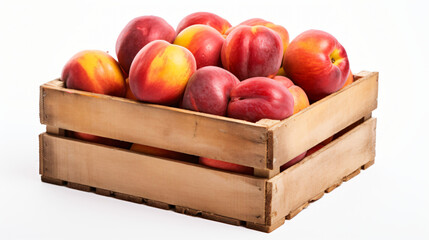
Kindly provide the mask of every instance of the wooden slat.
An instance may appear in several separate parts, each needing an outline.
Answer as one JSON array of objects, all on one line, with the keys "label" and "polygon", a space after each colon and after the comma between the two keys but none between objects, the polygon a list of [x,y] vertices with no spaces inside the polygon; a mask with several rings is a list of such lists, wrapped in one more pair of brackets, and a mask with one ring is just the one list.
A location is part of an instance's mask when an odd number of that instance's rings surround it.
[{"label": "wooden slat", "polygon": [[61,129],[57,127],[53,127],[49,125],[46,126],[46,131],[47,133],[61,136],[65,136],[65,130],[63,129]]},{"label": "wooden slat", "polygon": [[308,207],[310,203],[308,202],[306,202],[297,208],[289,212],[289,213],[286,217],[287,220],[290,220],[300,213],[300,212]]},{"label": "wooden slat", "polygon": [[287,169],[268,181],[268,184],[272,184],[272,195],[271,216],[275,216],[270,220],[275,222],[279,218],[286,216],[289,214],[296,215],[295,212],[299,211],[309,201],[342,180],[344,176],[350,176],[356,172],[355,170],[374,159],[375,155],[375,135],[376,119],[373,118],[368,120],[332,142],[317,152],[306,158],[297,164]]},{"label": "wooden slat", "polygon": [[325,193],[329,193],[341,185],[343,181],[341,179],[340,181],[336,183],[331,185],[331,186],[326,189],[325,188]]},{"label": "wooden slat", "polygon": [[358,169],[356,170],[343,178],[343,181],[346,182],[350,180],[360,174],[360,169]]},{"label": "wooden slat", "polygon": [[[207,212],[186,207],[172,205],[165,203],[161,202],[134,196],[122,193],[113,192],[109,190],[102,189],[100,188],[90,187],[90,190],[97,194],[105,196],[115,197],[115,198],[136,203],[140,204],[144,204],[155,207],[167,210],[173,210],[176,212],[187,215],[201,217],[207,219],[221,222],[233,225],[240,226],[240,225],[245,226],[247,222],[240,220],[236,219],[218,215],[213,213]],[[79,184],[74,183],[66,182],[62,180],[42,176],[42,181],[48,183],[58,185],[62,185],[70,187],[74,189],[86,191],[88,190],[85,188],[78,188]]]},{"label": "wooden slat", "polygon": [[239,226],[244,224],[244,222],[237,219],[230,218],[214,214],[206,212],[202,212],[201,215],[201,217],[207,219],[221,222],[233,225]]},{"label": "wooden slat", "polygon": [[258,177],[267,178],[271,178],[280,173],[280,168],[276,168],[275,170],[261,169],[259,169],[255,168],[254,171],[253,175]]},{"label": "wooden slat", "polygon": [[373,160],[367,163],[361,167],[364,171],[365,170],[367,169],[375,163],[375,161]]},{"label": "wooden slat", "polygon": [[278,219],[278,220],[270,225],[259,224],[250,222],[246,222],[246,227],[252,229],[260,231],[269,233],[273,231],[279,227],[284,224],[285,220],[284,216],[283,218]]},{"label": "wooden slat", "polygon": [[[44,157],[43,153],[44,151],[42,135],[39,135],[39,174],[42,175],[43,175],[43,170],[44,166],[43,165],[44,161]],[[43,177],[42,180],[43,182]]]},{"label": "wooden slat", "polygon": [[294,115],[289,118],[282,121],[270,128],[273,133],[273,159],[268,159],[268,168],[272,169],[270,165],[277,167],[282,165],[302,153],[355,122],[371,113],[377,106],[378,84],[378,72],[364,72],[356,75],[358,76],[363,75],[361,78],[346,88],[327,97],[313,104],[309,107]]},{"label": "wooden slat", "polygon": [[227,217],[263,224],[265,223],[265,191],[266,179],[214,170],[193,164],[149,156],[129,151],[47,134],[41,134],[41,141],[43,145],[41,156],[43,163],[43,177],[58,179],[95,188],[107,189],[111,191],[162,202],[162,203],[182,206],[197,209]]},{"label": "wooden slat", "polygon": [[41,123],[63,129],[87,133],[104,137],[177,151],[193,155],[202,156],[257,168],[265,169],[267,164],[267,139],[268,133],[267,126],[234,119],[175,108],[150,104],[146,104],[122,98],[108,96],[70,89],[60,87],[62,82],[56,80],[41,86],[40,113]]}]

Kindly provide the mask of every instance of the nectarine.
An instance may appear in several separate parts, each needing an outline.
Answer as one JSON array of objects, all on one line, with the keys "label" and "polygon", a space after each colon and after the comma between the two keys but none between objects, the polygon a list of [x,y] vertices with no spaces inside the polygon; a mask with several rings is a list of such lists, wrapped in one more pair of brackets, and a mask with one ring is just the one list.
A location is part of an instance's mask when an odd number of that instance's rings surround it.
[{"label": "nectarine", "polygon": [[272,79],[263,77],[255,77],[253,78],[247,79],[241,82],[232,88],[230,95],[231,99],[228,105],[227,115],[230,117],[245,120],[252,122],[256,122],[264,118],[279,120],[285,119],[293,114],[293,110],[294,102],[292,94],[289,91],[283,84]]},{"label": "nectarine", "polygon": [[179,33],[173,43],[182,46],[188,49],[194,55],[197,65],[197,69],[206,66],[221,66],[220,52],[223,44],[225,40],[221,34],[218,31],[211,27],[206,25],[196,24],[198,25],[193,25],[185,29]]},{"label": "nectarine", "polygon": [[182,19],[178,25],[176,31],[178,35],[183,29],[184,29],[192,25],[198,24],[202,24],[207,25],[212,27],[218,31],[222,34],[224,34],[226,30],[230,28],[231,24],[226,20],[215,14],[208,12],[196,12],[189,15]]},{"label": "nectarine", "polygon": [[183,98],[181,106],[183,108],[201,112],[224,116],[226,114],[228,103],[230,99],[230,90],[240,82],[233,74],[221,68],[212,66],[208,66],[199,69],[192,75],[187,85]]},{"label": "nectarine", "polygon": [[105,52],[96,50],[88,50],[86,51],[82,51],[74,55],[66,64],[63,69],[61,79],[64,81],[66,88],[76,89],[96,93],[122,97],[124,96],[126,90],[124,74],[117,61]]},{"label": "nectarine", "polygon": [[168,24],[165,20],[159,17],[155,16],[142,16],[133,19],[129,22],[121,32],[117,40],[116,45],[116,53],[118,60],[124,70],[128,75],[132,61],[141,48],[142,49],[145,45],[154,40],[164,40],[172,44],[176,35],[174,28]]},{"label": "nectarine", "polygon": [[192,74],[196,71],[196,62],[194,57],[190,51],[183,47],[166,42],[162,40],[155,40],[143,47],[136,56],[130,68],[130,87],[137,100],[167,105],[173,105],[178,103],[184,92],[187,83]]},{"label": "nectarine", "polygon": [[325,32],[317,30],[308,30],[295,38],[289,45],[284,55],[283,66],[287,76],[297,85],[301,87],[306,93],[308,97],[311,101],[316,101],[340,89],[346,80],[349,70],[349,63],[345,49],[333,36]]},{"label": "nectarine", "polygon": [[283,48],[281,39],[277,33],[266,27],[262,26],[239,26],[228,35],[222,48],[221,55],[222,63],[224,68],[236,75],[238,79],[242,80],[253,77],[267,77],[276,75],[280,67],[283,54]]}]

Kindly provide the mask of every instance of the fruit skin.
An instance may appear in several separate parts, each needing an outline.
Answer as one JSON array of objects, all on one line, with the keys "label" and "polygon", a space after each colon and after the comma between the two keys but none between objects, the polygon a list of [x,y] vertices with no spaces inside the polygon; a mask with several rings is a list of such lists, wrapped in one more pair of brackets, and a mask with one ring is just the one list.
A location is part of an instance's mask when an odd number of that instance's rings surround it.
[{"label": "fruit skin", "polygon": [[293,107],[294,103],[292,95],[284,85],[272,79],[263,77],[255,77],[253,78],[247,79],[241,82],[232,89],[230,95],[231,100],[228,105],[227,114],[230,117],[245,120],[252,122],[256,122],[264,118],[276,120],[281,120],[293,115]]},{"label": "fruit skin", "polygon": [[294,114],[309,106],[310,104],[307,96],[303,89],[298,86],[294,85],[294,84],[291,80],[286,77],[280,76],[276,76],[272,78],[281,83],[288,88],[292,95],[294,100],[294,107],[293,114]]},{"label": "fruit skin", "polygon": [[198,69],[191,77],[187,85],[182,101],[181,107],[190,110],[224,116],[226,115],[231,89],[240,82],[233,74],[221,68],[213,66],[208,66]]},{"label": "fruit skin", "polygon": [[197,24],[188,27],[179,33],[173,43],[182,46],[186,48],[194,55],[197,65],[197,69],[206,66],[221,66],[220,51],[221,53],[222,46],[225,40],[222,35],[215,29],[209,26],[205,25]]},{"label": "fruit skin", "polygon": [[344,89],[344,88],[352,83],[353,83],[354,80],[352,71],[350,70],[347,78],[345,84],[344,82],[344,86],[340,89]]},{"label": "fruit skin", "polygon": [[133,100],[138,100],[134,95],[131,90],[129,84],[129,78],[127,78],[126,81],[126,91],[125,98]]},{"label": "fruit skin", "polygon": [[162,40],[155,40],[143,47],[136,56],[131,66],[130,73],[130,87],[132,92],[138,100],[154,103],[168,105],[173,105],[179,102],[184,92],[187,83],[192,74],[196,71],[196,64],[195,59],[190,51],[183,47],[166,42]]},{"label": "fruit skin", "polygon": [[126,142],[108,138],[106,138],[94,135],[78,132],[76,132],[68,131],[67,135],[78,139],[95,143],[102,144],[106,145],[120,148],[129,149],[131,145],[131,143]]},{"label": "fruit skin", "polygon": [[238,26],[244,25],[249,26],[264,26],[269,28],[277,33],[278,33],[281,38],[283,46],[283,53],[285,52],[289,44],[289,34],[287,30],[283,26],[277,25],[273,23],[260,18],[253,18],[245,21],[236,26],[231,28],[226,31],[225,35],[227,35],[234,29]]},{"label": "fruit skin", "polygon": [[262,26],[239,26],[228,35],[221,51],[221,59],[224,68],[236,75],[238,79],[243,80],[248,78],[262,76],[267,77],[276,75],[280,67],[283,54],[283,48],[281,40],[278,34],[266,27]]},{"label": "fruit skin", "polygon": [[310,105],[309,100],[306,94],[303,89],[296,85],[294,85],[288,88],[288,89],[291,93],[294,99],[294,109],[293,114],[297,113]]},{"label": "fruit skin", "polygon": [[184,153],[177,152],[159,148],[134,143],[129,150],[155,156],[166,158],[174,159],[183,161],[192,162],[196,163],[198,160],[196,156],[189,155]]},{"label": "fruit skin", "polygon": [[215,14],[207,12],[196,12],[187,16],[181,20],[176,29],[176,31],[178,34],[184,29],[192,25],[200,24],[207,25],[212,27],[222,34],[231,27],[231,24],[226,20],[222,18]]},{"label": "fruit skin", "polygon": [[277,75],[278,76],[274,76],[272,79],[281,83],[287,88],[291,88],[289,87],[296,85],[293,82],[293,81],[286,77]]},{"label": "fruit skin", "polygon": [[120,33],[116,43],[116,53],[118,60],[124,70],[128,75],[132,61],[141,48],[142,49],[145,45],[154,40],[164,40],[171,43],[173,42],[176,35],[174,28],[168,24],[165,20],[159,17],[155,16],[141,16],[134,19],[130,21]]},{"label": "fruit skin", "polygon": [[330,34],[319,30],[308,30],[295,38],[289,45],[284,55],[283,66],[287,76],[297,85],[301,87],[306,93],[310,101],[317,101],[338,90],[344,85],[349,71],[349,63],[346,52],[342,45]]},{"label": "fruit skin", "polygon": [[200,157],[199,162],[200,164],[211,167],[215,168],[229,171],[239,173],[250,175],[253,175],[253,171],[254,171],[252,167],[249,167],[232,163],[222,161],[203,157]]},{"label": "fruit skin", "polygon": [[101,94],[123,97],[125,93],[125,85],[124,74],[117,61],[105,52],[97,50],[85,50],[74,55],[66,64],[63,69],[61,79],[64,81],[66,88],[81,90]]}]

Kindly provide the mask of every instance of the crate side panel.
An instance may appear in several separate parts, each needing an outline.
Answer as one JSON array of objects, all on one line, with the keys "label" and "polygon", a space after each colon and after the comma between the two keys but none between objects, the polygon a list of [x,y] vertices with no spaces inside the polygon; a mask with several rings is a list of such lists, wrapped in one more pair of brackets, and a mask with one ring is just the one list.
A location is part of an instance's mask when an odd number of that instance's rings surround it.
[{"label": "crate side panel", "polygon": [[214,170],[192,164],[154,157],[123,150],[47,134],[42,134],[43,147],[43,172],[44,176],[126,194],[205,211],[224,216],[263,224],[265,220],[265,180],[254,177],[235,174]]},{"label": "crate side panel", "polygon": [[141,144],[194,155],[207,157],[262,169],[266,168],[267,150],[267,127],[239,120],[231,119],[174,108],[141,103],[130,100],[57,87],[42,86],[41,97],[41,123],[55,127]]},{"label": "crate side panel", "polygon": [[281,122],[270,129],[273,133],[273,163],[274,167],[283,165],[283,164],[331,136],[373,111],[377,106],[378,84],[378,73],[372,72],[355,82],[350,86],[323,99],[291,117]]},{"label": "crate side panel", "polygon": [[319,194],[323,193],[329,187],[341,181],[343,177],[352,173],[366,163],[374,159],[375,155],[375,135],[376,119],[371,118],[354,129],[329,144],[317,152],[306,158],[268,181],[273,184],[272,191],[272,210],[273,222],[277,219],[285,216],[295,209],[309,201]]}]

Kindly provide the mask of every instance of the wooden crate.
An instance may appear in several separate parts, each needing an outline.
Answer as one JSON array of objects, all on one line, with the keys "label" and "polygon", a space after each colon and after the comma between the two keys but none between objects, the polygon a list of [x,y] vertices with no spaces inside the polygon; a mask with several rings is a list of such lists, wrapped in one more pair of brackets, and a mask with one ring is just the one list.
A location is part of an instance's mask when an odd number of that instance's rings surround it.
[{"label": "wooden crate", "polygon": [[[43,181],[67,186],[131,201],[174,210],[178,212],[220,221],[268,232],[275,229],[313,202],[374,163],[376,119],[371,117],[371,112],[377,107],[378,81],[378,72],[363,72],[355,76],[355,82],[346,88],[327,97],[283,121],[264,119],[255,123],[175,108],[137,102],[131,100],[64,88],[61,81],[55,80],[41,86],[40,101],[40,123],[47,125],[47,132],[40,135],[40,172]],[[254,176],[250,176],[213,169],[196,164],[158,157],[65,137],[64,130],[76,131],[129,142],[137,143],[254,167]],[[336,134],[336,138],[329,144],[292,167],[280,172],[280,166],[306,150]]]}]

